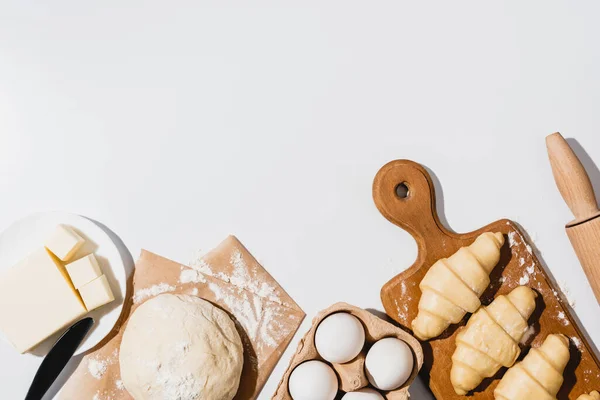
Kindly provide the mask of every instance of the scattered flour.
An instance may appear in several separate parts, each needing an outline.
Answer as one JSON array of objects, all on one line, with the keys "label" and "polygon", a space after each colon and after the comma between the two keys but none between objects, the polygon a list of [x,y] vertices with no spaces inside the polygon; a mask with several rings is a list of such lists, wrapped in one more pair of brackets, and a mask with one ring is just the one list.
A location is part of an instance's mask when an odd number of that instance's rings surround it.
[{"label": "scattered flour", "polygon": [[397,309],[397,313],[399,318],[404,325],[407,325],[408,321],[407,318],[408,310],[408,306],[409,305],[405,304],[401,308],[400,306],[397,299],[395,299],[394,302]]},{"label": "scattered flour", "polygon": [[525,275],[521,277],[519,281],[519,285],[525,285],[529,283],[530,279],[529,275],[527,274],[525,274]]},{"label": "scattered flour", "polygon": [[[529,283],[532,277],[535,277],[535,267],[533,263],[531,265],[526,267],[524,273],[524,275],[520,278],[519,283],[519,285],[525,285]],[[524,261],[522,264],[521,261],[525,259],[521,258],[520,261],[520,266],[524,266]],[[539,281],[538,283],[538,288],[539,286]]]},{"label": "scattered flour", "polygon": [[559,282],[559,286],[564,296],[567,301],[569,306],[574,309],[576,304],[575,300],[572,298],[570,290],[565,281],[562,282]]},{"label": "scattered flour", "polygon": [[568,326],[570,323],[566,316],[564,312],[560,311],[557,315],[557,316],[559,320],[563,326]]},{"label": "scattered flour", "polygon": [[571,339],[575,346],[580,350],[582,349],[582,343],[580,339],[578,337],[574,336],[570,338]]},{"label": "scattered flour", "polygon": [[122,380],[118,380],[115,382],[116,388],[120,390],[124,390],[125,388],[124,384]]},{"label": "scattered flour", "polygon": [[200,258],[190,263],[190,267],[206,275],[217,278],[231,284],[237,288],[239,293],[245,290],[249,291],[260,297],[267,299],[278,304],[285,305],[280,298],[275,287],[269,283],[264,281],[257,276],[257,265],[248,265],[245,261],[241,252],[237,249],[232,252],[230,259],[230,264],[233,268],[233,273],[229,275],[222,272],[215,273],[205,260]]},{"label": "scattered flour", "polygon": [[534,274],[535,270],[535,268],[533,264],[532,265],[527,267],[526,269],[527,273],[531,275],[532,274]]},{"label": "scattered flour", "polygon": [[100,396],[99,392],[96,392],[96,393],[93,398],[93,400],[100,400]]},{"label": "scattered flour", "polygon": [[88,364],[88,370],[91,375],[96,379],[101,379],[106,372],[107,370],[108,362],[104,360],[100,360],[92,358],[93,359],[89,359]]},{"label": "scattered flour", "polygon": [[149,297],[153,297],[163,293],[170,292],[174,291],[177,287],[169,285],[166,283],[160,283],[145,289],[141,289],[136,292],[133,298],[134,303],[137,303]]},{"label": "scattered flour", "polygon": [[263,298],[250,292],[245,291],[239,292],[236,287],[223,287],[211,282],[208,286],[214,294],[217,301],[222,301],[234,316],[238,323],[243,327],[249,338],[257,347],[257,352],[262,352],[265,346],[268,348],[275,348],[281,339],[290,333],[276,319],[283,315],[278,304],[271,304],[265,303]]},{"label": "scattered flour", "polygon": [[192,295],[197,296],[198,294],[198,290],[197,288],[193,288],[191,292]]},{"label": "scattered flour", "polygon": [[518,244],[515,239],[515,238],[517,235],[516,231],[510,231],[508,234],[509,245],[511,248]]},{"label": "scattered flour", "polygon": [[206,283],[206,279],[199,270],[192,269],[183,267],[180,273],[179,282],[183,284],[188,283]]},{"label": "scattered flour", "polygon": [[193,261],[189,263],[189,267],[194,269],[208,276],[214,277],[222,280],[229,283],[229,277],[222,272],[216,272],[218,273],[213,272],[211,268],[205,260],[200,256]]},{"label": "scattered flour", "polygon": [[[525,244],[526,249],[529,254],[533,255],[533,251],[532,247],[528,244],[526,244],[526,242],[522,235],[516,231],[510,231],[508,234],[509,244],[511,248],[515,246],[517,246],[522,243]],[[517,241],[517,237],[519,238]]]}]

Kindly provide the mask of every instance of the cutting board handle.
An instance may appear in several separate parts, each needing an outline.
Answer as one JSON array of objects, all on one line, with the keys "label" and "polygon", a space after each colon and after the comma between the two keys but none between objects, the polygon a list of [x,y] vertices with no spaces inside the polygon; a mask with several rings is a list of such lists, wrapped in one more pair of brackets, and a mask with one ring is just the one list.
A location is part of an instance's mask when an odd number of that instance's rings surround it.
[{"label": "cutting board handle", "polygon": [[431,177],[424,167],[419,164],[409,160],[394,160],[383,166],[376,175],[373,185],[373,196],[375,204],[383,216],[391,222],[409,232],[415,239],[419,247],[419,253],[424,254],[427,242],[436,243],[449,233],[440,222],[436,210],[435,190]]},{"label": "cutting board handle", "polygon": [[599,211],[593,188],[588,175],[583,165],[561,134],[557,132],[551,135],[546,138],[547,149],[555,181],[562,196],[574,215],[576,219],[572,224],[584,221],[598,216]]}]

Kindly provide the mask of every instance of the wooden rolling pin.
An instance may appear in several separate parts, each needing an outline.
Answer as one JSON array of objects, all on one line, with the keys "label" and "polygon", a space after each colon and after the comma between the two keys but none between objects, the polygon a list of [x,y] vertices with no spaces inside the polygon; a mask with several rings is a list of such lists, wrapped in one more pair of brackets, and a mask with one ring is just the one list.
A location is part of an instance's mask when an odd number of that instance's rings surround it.
[{"label": "wooden rolling pin", "polygon": [[574,215],[576,219],[566,225],[566,231],[597,299],[600,305],[600,213],[592,185],[584,167],[571,148],[559,132],[546,137],[547,148],[555,181],[562,196]]}]

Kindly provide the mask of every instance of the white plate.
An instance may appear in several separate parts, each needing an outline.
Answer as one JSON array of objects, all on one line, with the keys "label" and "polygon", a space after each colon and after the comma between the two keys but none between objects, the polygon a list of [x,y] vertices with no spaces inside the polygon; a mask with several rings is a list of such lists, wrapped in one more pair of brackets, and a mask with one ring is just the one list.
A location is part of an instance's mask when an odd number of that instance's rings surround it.
[{"label": "white plate", "polygon": [[[14,223],[0,235],[0,271],[11,267],[27,255],[38,248],[42,247],[45,240],[59,224],[71,226],[86,239],[86,244],[77,253],[73,259],[77,259],[93,251],[96,256],[104,274],[107,276],[115,297],[113,302],[86,315],[94,318],[94,326],[75,354],[80,354],[90,349],[96,345],[111,331],[118,319],[122,309],[126,288],[127,275],[124,263],[118,248],[107,233],[99,226],[91,220],[74,214],[59,212],[49,212],[33,214]],[[0,341],[1,363],[10,363],[10,359],[4,359],[8,357],[37,357],[44,356],[60,335],[62,331],[44,341],[29,353],[20,356],[5,339]],[[12,352],[2,348],[8,346]]]}]

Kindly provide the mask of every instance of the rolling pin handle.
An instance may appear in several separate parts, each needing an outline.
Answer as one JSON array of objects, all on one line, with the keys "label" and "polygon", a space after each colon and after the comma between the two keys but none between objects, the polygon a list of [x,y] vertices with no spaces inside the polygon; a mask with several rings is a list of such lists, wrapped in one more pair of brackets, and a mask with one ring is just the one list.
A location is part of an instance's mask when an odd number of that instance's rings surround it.
[{"label": "rolling pin handle", "polygon": [[546,140],[547,149],[555,181],[562,196],[576,218],[576,222],[584,221],[592,218],[598,215],[599,211],[593,187],[591,183],[588,175],[583,165],[561,134],[557,132],[547,137]]}]

